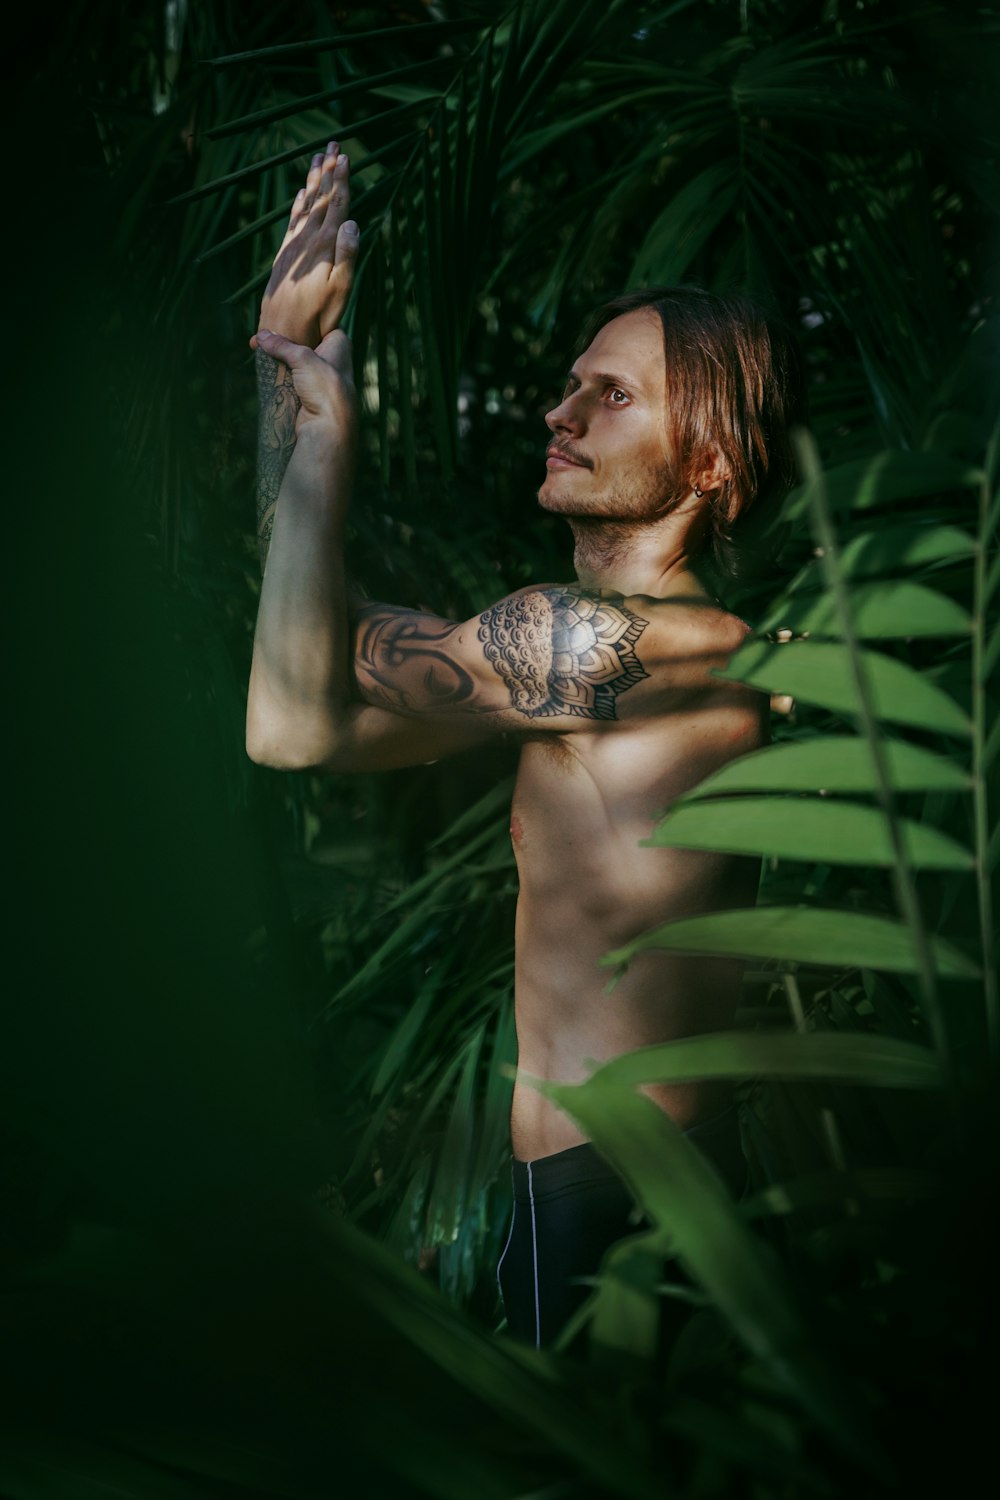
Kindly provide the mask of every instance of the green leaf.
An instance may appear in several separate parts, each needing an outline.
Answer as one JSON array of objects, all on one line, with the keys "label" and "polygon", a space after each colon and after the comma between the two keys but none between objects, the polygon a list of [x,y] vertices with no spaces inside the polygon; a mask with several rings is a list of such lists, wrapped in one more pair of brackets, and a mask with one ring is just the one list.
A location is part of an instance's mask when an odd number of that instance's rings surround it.
[{"label": "green leaf", "polygon": [[[720,954],[746,958],[769,958],[786,963],[804,962],[839,966],[860,966],[903,973],[918,973],[919,965],[907,927],[887,919],[854,912],[807,907],[771,906],[713,913],[668,922],[604,957],[603,965],[622,965],[644,950],[659,949],[707,955]],[[929,943],[938,973],[945,978],[976,979],[980,971],[966,956],[943,939],[930,936]]]},{"label": "green leaf", "polygon": [[221,69],[248,62],[258,63],[299,53],[315,54],[349,48],[371,40],[383,46],[391,39],[405,39],[410,42],[443,39],[450,35],[481,29],[481,20],[463,19],[413,25],[409,23],[394,27],[385,27],[364,31],[344,31],[336,35],[285,43],[213,57],[207,60],[211,67]]},{"label": "green leaf", "polygon": [[[787,859],[893,867],[895,856],[885,816],[880,809],[847,802],[773,796],[732,798],[691,803],[673,809],[660,821],[644,845],[716,850],[738,854],[758,854]],[[908,862],[916,868],[947,870],[971,870],[974,856],[948,836],[925,824],[902,818],[899,823]]]},{"label": "green leaf", "polygon": [[742,1079],[753,1076],[791,1080],[824,1079],[869,1086],[912,1088],[943,1087],[944,1078],[937,1055],[929,1048],[909,1041],[858,1032],[761,1033],[734,1031],[699,1035],[635,1049],[599,1066],[600,1077],[633,1087],[651,1083],[677,1084],[706,1079]]},{"label": "green leaf", "polygon": [[[876,792],[879,783],[870,746],[862,737],[830,736],[765,747],[728,763],[684,796],[685,802],[716,794],[759,790],[859,792]],[[894,792],[900,793],[919,790],[964,791],[971,787],[972,779],[960,766],[923,748],[892,739],[882,739],[882,748]]]},{"label": "green leaf", "polygon": [[[574,1465],[595,1478],[608,1493],[629,1500],[662,1500],[662,1488],[633,1450],[623,1448],[620,1429],[606,1414],[582,1410],[578,1400],[568,1400],[547,1355],[491,1336],[459,1317],[422,1274],[402,1262],[396,1252],[342,1220],[329,1215],[320,1225],[339,1259],[332,1259],[334,1279],[346,1262],[351,1293],[372,1306],[378,1314],[440,1368],[499,1413],[531,1432],[539,1432]],[[344,1272],[331,1283],[344,1284]]]},{"label": "green leaf", "polygon": [[656,1228],[616,1254],[617,1269],[645,1249],[657,1257],[668,1246],[714,1302],[747,1348],[763,1362],[784,1390],[807,1410],[839,1444],[868,1465],[879,1462],[850,1388],[837,1373],[789,1289],[789,1280],[772,1248],[747,1226],[713,1167],[663,1110],[650,1099],[607,1077],[603,1070],[579,1086],[533,1081],[535,1087],[565,1110],[626,1181]]},{"label": "green leaf", "polygon": [[653,223],[636,255],[628,283],[629,289],[654,283],[674,283],[683,277],[709,237],[734,204],[739,185],[730,160],[708,166],[676,191]]},{"label": "green leaf", "polygon": [[464,1062],[444,1139],[439,1153],[434,1184],[428,1203],[426,1222],[426,1245],[450,1244],[457,1237],[466,1205],[468,1187],[467,1176],[475,1123],[475,1091],[484,1027],[480,1025],[469,1040]]},{"label": "green leaf", "polygon": [[511,1064],[516,1064],[517,1044],[511,989],[509,990],[498,1015],[481,1112],[481,1134],[471,1178],[472,1183],[484,1183],[492,1180],[498,1162],[506,1157],[510,1149],[510,1110],[513,1082],[509,1069]]},{"label": "green leaf", "polygon": [[[853,716],[861,712],[849,651],[842,645],[808,641],[777,644],[753,640],[736,652],[725,669],[713,675],[739,681],[771,693],[789,694],[804,702],[820,705],[838,713]],[[865,651],[858,653],[866,671],[876,718],[964,737],[972,734],[972,722],[955,701],[912,668],[879,652]]]},{"label": "green leaf", "polygon": [[844,1172],[840,1171],[817,1173],[788,1182],[770,1184],[744,1203],[743,1210],[748,1217],[755,1218],[767,1215],[788,1215],[803,1208],[826,1207],[849,1198],[890,1199],[902,1200],[935,1197],[940,1191],[941,1181],[928,1172],[910,1168],[868,1168]]},{"label": "green leaf", "polygon": [[[205,132],[205,139],[215,139],[257,127],[319,106],[324,109],[338,99],[373,90],[381,82],[419,72],[434,71],[426,63],[409,64],[379,76],[368,77],[327,88],[308,96],[293,96],[281,102],[214,126]],[[376,124],[383,126],[409,113],[414,106],[412,102],[361,120],[351,126],[351,136],[357,136]],[[448,59],[439,59],[438,65]]]},{"label": "green leaf", "polygon": [[840,566],[849,578],[859,578],[890,572],[901,572],[943,561],[972,556],[975,551],[975,543],[972,537],[960,528],[952,525],[920,526],[907,523],[890,525],[879,530],[856,534],[846,541],[840,552]]},{"label": "green leaf", "polygon": [[[900,638],[972,634],[972,615],[949,597],[918,583],[907,581],[883,581],[856,586],[850,592],[851,617],[856,634],[863,638]],[[835,599],[829,592],[807,593],[797,591],[779,602],[758,628],[761,635],[782,628],[813,635],[841,636]]]},{"label": "green leaf", "polygon": [[[982,471],[963,460],[945,454],[907,451],[886,450],[872,458],[862,458],[826,471],[824,477],[830,505],[836,511],[871,508],[904,499],[977,486],[982,482]],[[806,513],[809,504],[808,485],[800,485],[789,494],[785,508],[785,516],[790,519]]]}]

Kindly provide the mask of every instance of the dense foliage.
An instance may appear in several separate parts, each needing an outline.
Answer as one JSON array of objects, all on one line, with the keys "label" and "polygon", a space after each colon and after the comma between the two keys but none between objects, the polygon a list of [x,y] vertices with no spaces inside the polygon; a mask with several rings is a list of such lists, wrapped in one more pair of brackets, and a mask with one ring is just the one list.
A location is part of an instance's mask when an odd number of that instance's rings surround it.
[{"label": "dense foliage", "polygon": [[[948,1477],[975,1434],[976,1390],[964,1372],[986,1348],[1000,1030],[994,941],[996,584],[995,141],[987,111],[995,13],[871,0],[483,3],[301,8],[137,3],[80,7],[31,82],[63,101],[66,122],[41,153],[59,175],[78,254],[74,297],[49,295],[65,251],[31,221],[38,390],[82,321],[88,364],[56,444],[45,400],[27,414],[30,483],[58,498],[59,547],[39,512],[26,519],[21,618],[37,621],[22,666],[32,737],[18,855],[31,902],[14,1070],[8,1316],[19,1427],[3,1485],[15,1495],[90,1495],[107,1476],[127,1495],[314,1495],[349,1477],[394,1495],[822,1495]],[[350,153],[363,252],[350,325],[366,417],[351,566],[373,595],[465,618],[517,584],[568,575],[567,538],[533,507],[547,410],[585,314],[601,296],[654,281],[749,287],[796,328],[808,377],[811,431],[798,439],[802,480],[766,539],[774,564],[725,596],[759,631],[728,673],[793,701],[767,750],[730,765],[668,812],[655,841],[763,855],[760,907],[667,924],[609,959],[609,973],[643,945],[745,955],[749,970],[735,1032],[633,1053],[554,1096],[628,1177],[655,1228],[611,1252],[588,1308],[585,1363],[518,1350],[502,1337],[493,1268],[507,1221],[514,874],[505,821],[514,753],[506,748],[375,778],[335,779],[253,772],[242,752],[242,698],[258,585],[252,530],[253,390],[245,338],[305,158],[333,134]],[[735,1077],[754,1193],[737,1209],[637,1082]],[[698,1307],[667,1373],[652,1361],[657,1299],[686,1294]],[[665,1248],[679,1255],[697,1290],[657,1286]]]}]

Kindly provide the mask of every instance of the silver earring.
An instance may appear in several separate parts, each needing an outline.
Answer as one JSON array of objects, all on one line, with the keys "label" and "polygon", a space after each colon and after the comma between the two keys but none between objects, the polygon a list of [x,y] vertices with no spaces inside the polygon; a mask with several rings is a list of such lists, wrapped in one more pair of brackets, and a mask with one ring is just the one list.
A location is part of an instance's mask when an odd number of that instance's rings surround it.
[{"label": "silver earring", "polygon": [[694,488],[694,493],[696,497],[701,498],[703,497],[704,493],[695,483]]}]

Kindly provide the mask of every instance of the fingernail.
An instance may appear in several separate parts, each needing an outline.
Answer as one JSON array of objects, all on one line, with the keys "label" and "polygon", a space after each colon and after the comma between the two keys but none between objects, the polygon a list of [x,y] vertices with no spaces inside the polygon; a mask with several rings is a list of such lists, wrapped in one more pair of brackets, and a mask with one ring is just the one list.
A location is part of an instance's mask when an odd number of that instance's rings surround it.
[{"label": "fingernail", "polygon": [[349,237],[357,237],[359,232],[358,226],[355,221],[346,221],[342,227],[345,234]]},{"label": "fingernail", "polygon": [[257,331],[257,336],[271,337],[272,335],[271,330],[263,328],[259,328]]},{"label": "fingernail", "polygon": [[336,141],[332,140],[327,145],[326,149],[327,155],[330,155],[337,151],[338,145]]}]

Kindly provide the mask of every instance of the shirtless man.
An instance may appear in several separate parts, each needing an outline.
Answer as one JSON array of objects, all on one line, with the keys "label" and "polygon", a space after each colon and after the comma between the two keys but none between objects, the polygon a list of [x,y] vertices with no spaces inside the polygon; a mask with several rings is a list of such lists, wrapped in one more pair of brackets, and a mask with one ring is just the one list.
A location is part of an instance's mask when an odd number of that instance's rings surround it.
[{"label": "shirtless man", "polygon": [[[251,758],[271,767],[356,772],[427,762],[496,734],[516,735],[522,748],[510,822],[520,884],[516,923],[515,1015],[521,1071],[545,1078],[579,1082],[594,1059],[732,1025],[742,973],[737,961],[649,951],[636,958],[610,996],[602,956],[665,920],[755,902],[758,862],[716,853],[641,847],[658,815],[709,772],[767,740],[767,698],[711,676],[744,640],[749,629],[708,594],[691,568],[696,558],[787,465],[786,352],[752,306],[687,288],[621,299],[603,309],[546,422],[549,432],[539,504],[568,521],[575,542],[573,581],[522,588],[466,622],[390,605],[350,600],[343,562],[343,535],[355,460],[357,412],[348,339],[337,327],[350,287],[358,230],[347,218],[349,166],[333,144],[314,161],[266,291],[255,346],[262,403],[259,526],[265,566],[248,702],[247,745]],[[510,1329],[537,1344],[550,1342],[587,1291],[572,1278],[597,1272],[605,1248],[630,1229],[628,1192],[570,1119],[534,1089],[517,1082],[511,1111],[515,1211],[499,1277]],[[709,1081],[646,1090],[710,1157],[737,1194],[745,1177],[735,1112],[725,1086]]]}]

